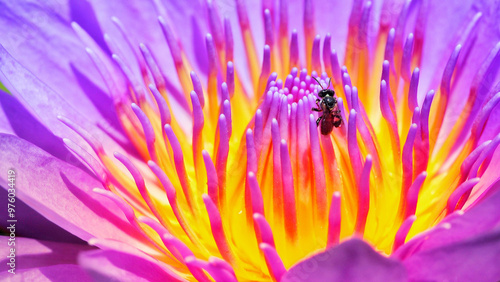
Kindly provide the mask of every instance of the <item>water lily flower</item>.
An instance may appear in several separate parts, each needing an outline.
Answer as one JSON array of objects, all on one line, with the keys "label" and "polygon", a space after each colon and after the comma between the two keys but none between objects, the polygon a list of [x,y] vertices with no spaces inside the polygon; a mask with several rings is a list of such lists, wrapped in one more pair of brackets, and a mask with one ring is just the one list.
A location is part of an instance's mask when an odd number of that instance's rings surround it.
[{"label": "water lily flower", "polygon": [[[288,0],[255,2],[242,0],[172,1],[53,1],[42,3],[24,0],[0,2],[0,81],[10,93],[0,90],[0,184],[4,199],[15,199],[16,208],[9,215],[2,210],[2,250],[12,241],[10,223],[15,225],[14,262],[8,253],[2,257],[0,278],[16,281],[38,279],[52,280],[187,281],[495,281],[500,280],[500,170],[499,81],[500,51],[498,21],[500,8],[495,1],[358,1]],[[321,89],[334,89],[335,96],[319,97]]]}]

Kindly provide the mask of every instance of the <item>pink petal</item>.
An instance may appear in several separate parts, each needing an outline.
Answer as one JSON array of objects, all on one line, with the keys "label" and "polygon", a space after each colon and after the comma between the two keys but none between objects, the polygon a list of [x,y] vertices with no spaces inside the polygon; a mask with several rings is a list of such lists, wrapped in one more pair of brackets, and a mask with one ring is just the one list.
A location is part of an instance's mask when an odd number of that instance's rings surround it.
[{"label": "pink petal", "polygon": [[36,268],[16,271],[16,274],[14,275],[8,272],[0,272],[0,280],[5,281],[13,281],[11,282],[20,281],[80,281],[84,282],[87,281],[92,281],[91,277],[78,265],[72,265],[63,264],[59,265],[55,265]]},{"label": "pink petal", "polygon": [[497,104],[493,109],[490,115],[489,116],[484,128],[481,137],[478,142],[478,144],[480,144],[488,140],[489,140],[493,139],[498,132],[500,132],[500,104]]},{"label": "pink petal", "polygon": [[447,246],[417,253],[406,260],[404,262],[409,274],[410,281],[479,281],[499,281],[500,277],[500,269],[497,264],[500,260],[500,229],[496,227],[495,231],[482,234],[471,239],[447,245]]},{"label": "pink petal", "polygon": [[[500,177],[499,173],[500,169],[500,147],[497,147],[490,157],[488,158],[492,158],[483,174],[481,175],[481,167],[479,170],[480,182],[474,187],[470,196],[464,207],[466,210],[469,206],[473,206],[483,200],[488,198],[495,193],[500,190],[500,184],[499,186]],[[487,159],[483,162],[485,163],[488,161]]]},{"label": "pink petal", "polygon": [[401,263],[395,260],[380,255],[362,240],[354,238],[344,242],[321,253],[313,256],[293,266],[283,277],[282,282],[297,281],[309,281],[307,282],[320,281],[406,281],[406,271]]},{"label": "pink petal", "polygon": [[179,277],[174,277],[157,263],[131,254],[115,250],[99,250],[97,251],[90,251],[81,254],[78,259],[81,266],[91,275],[94,280],[101,281],[177,281],[181,281]]},{"label": "pink petal", "polygon": [[[432,251],[445,248],[454,244],[465,244],[471,240],[494,230],[500,226],[500,205],[498,204],[500,201],[500,183],[497,183],[494,188],[498,191],[490,197],[486,198],[481,202],[471,208],[461,215],[460,213],[450,215],[449,219],[445,218],[442,223],[450,224],[451,228],[447,229],[443,229],[434,233],[426,239],[419,247],[416,253],[417,256],[420,252]],[[405,244],[398,251],[397,253],[405,251]]]}]

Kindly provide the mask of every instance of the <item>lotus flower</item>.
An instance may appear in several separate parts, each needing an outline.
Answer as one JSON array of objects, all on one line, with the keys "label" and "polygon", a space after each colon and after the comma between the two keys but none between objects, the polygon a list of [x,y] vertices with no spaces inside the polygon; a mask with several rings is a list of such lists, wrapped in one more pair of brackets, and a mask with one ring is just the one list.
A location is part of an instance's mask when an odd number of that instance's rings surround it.
[{"label": "lotus flower", "polygon": [[[0,184],[6,199],[15,199],[15,215],[2,219],[2,250],[15,233],[14,265],[7,254],[2,260],[2,279],[165,281],[461,281],[496,281],[500,279],[500,212],[499,89],[498,3],[493,1],[449,3],[445,1],[300,1],[149,1],[46,1],[0,1],[0,80],[11,94],[1,91]],[[318,93],[327,87],[335,91],[333,108],[324,107]],[[329,133],[331,113],[342,122]],[[15,218],[15,231],[9,224]]]}]

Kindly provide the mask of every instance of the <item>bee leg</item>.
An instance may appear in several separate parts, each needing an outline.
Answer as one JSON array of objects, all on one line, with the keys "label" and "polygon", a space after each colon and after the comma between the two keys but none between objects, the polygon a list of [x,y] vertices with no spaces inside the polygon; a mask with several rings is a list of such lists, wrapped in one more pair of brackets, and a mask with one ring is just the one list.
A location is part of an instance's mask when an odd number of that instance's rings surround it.
[{"label": "bee leg", "polygon": [[318,127],[320,123],[323,118],[323,116],[321,116],[316,120],[316,124]]},{"label": "bee leg", "polygon": [[332,117],[334,117],[333,122],[334,127],[338,127],[336,128],[340,127],[343,122],[343,121],[340,115],[336,114]]},{"label": "bee leg", "polygon": [[320,99],[316,99],[316,102],[317,108],[312,108],[311,110],[319,112],[322,112],[323,111],[319,103],[322,101]]}]

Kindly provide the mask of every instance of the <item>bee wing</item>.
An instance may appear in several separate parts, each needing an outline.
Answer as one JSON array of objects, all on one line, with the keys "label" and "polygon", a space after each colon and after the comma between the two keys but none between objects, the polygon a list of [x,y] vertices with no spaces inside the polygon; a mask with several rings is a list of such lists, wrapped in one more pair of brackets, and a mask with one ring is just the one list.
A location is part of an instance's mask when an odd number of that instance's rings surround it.
[{"label": "bee wing", "polygon": [[343,120],[341,115],[340,114],[341,112],[338,106],[338,104],[336,104],[331,111],[333,120],[332,123],[334,127],[340,127],[344,121]]}]

